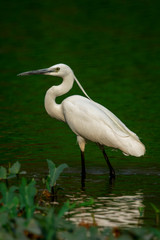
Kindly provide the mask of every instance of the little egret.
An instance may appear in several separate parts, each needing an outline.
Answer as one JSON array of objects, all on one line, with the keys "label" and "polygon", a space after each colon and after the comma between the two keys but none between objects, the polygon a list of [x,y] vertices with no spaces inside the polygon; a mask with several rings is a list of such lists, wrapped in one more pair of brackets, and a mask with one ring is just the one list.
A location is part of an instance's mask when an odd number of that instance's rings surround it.
[{"label": "little egret", "polygon": [[[100,148],[108,165],[110,173],[110,179],[115,178],[115,172],[111,164],[105,151],[104,146],[120,149],[125,155],[130,155],[138,157],[144,155],[145,151],[145,147],[136,134],[128,129],[113,113],[103,106],[98,103],[94,102],[87,94],[75,76],[71,68],[64,64],[57,64],[48,68],[37,70],[25,72],[18,74],[20,76],[38,74],[48,75],[60,77],[64,80],[62,82],[60,85],[49,88],[45,96],[45,108],[47,112],[51,117],[67,123],[71,130],[75,133],[77,137],[77,141],[79,145],[81,152],[82,175],[85,177],[86,172],[85,167],[85,162],[84,153],[86,141],[89,140],[96,143]],[[56,104],[56,97],[60,96],[68,92],[73,86],[74,80],[76,81],[78,85],[85,95],[86,97],[81,96],[77,95],[70,96],[63,100],[61,104]]]}]

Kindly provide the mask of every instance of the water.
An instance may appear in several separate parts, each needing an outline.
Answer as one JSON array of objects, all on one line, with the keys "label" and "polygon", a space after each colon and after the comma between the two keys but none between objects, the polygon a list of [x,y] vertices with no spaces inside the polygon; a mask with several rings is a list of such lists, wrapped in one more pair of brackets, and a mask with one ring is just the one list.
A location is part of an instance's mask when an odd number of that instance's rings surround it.
[{"label": "water", "polygon": [[[60,194],[58,201],[61,203],[66,200],[81,202],[93,198],[95,202],[93,206],[80,208],[68,214],[68,218],[76,222],[85,221],[93,221],[93,213],[99,226],[121,226],[125,227],[144,226],[157,226],[155,214],[150,203],[154,204],[159,208],[160,191],[159,128],[160,113],[159,108],[159,66],[160,62],[159,35],[159,21],[158,0],[155,5],[149,2],[136,2],[123,4],[118,0],[110,2],[96,1],[92,2],[88,1],[60,1],[56,3],[49,1],[26,1],[20,2],[16,0],[3,3],[1,17],[1,62],[0,66],[1,74],[0,114],[1,128],[0,140],[1,146],[0,150],[1,164],[6,165],[17,160],[21,162],[23,170],[27,171],[29,177],[35,177],[38,183],[39,188],[42,189],[41,178],[45,176],[47,172],[46,159],[52,159],[56,164],[67,163],[70,168],[65,171],[64,175],[60,178],[59,183],[65,189]],[[110,109],[132,130],[136,132],[146,146],[147,152],[143,158],[126,157],[119,151],[107,150],[108,155],[116,171],[117,177],[113,185],[109,184],[107,167],[102,155],[96,145],[88,143],[86,147],[86,158],[87,176],[84,188],[82,190],[80,174],[80,158],[79,149],[74,135],[66,125],[50,118],[46,113],[43,106],[45,92],[49,87],[60,83],[61,79],[44,76],[16,77],[19,72],[47,67],[60,62],[66,63],[72,67],[77,77],[90,97]],[[65,97],[71,94],[82,94],[75,83],[74,88]],[[143,209],[141,217],[139,209]],[[58,103],[64,98],[60,97]]]}]

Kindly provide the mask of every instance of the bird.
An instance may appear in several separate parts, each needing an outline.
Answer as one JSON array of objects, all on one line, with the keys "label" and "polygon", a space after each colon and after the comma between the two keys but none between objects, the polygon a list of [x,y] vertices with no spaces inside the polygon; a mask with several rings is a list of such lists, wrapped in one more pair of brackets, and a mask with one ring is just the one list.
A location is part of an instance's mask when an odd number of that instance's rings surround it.
[{"label": "bird", "polygon": [[[114,114],[110,110],[106,108],[102,105],[92,100],[88,95],[76,77],[72,69],[66,64],[60,63],[47,68],[36,70],[29,71],[18,74],[18,76],[33,75],[48,75],[62,78],[62,81],[60,85],[53,86],[48,89],[45,95],[44,103],[46,111],[51,117],[64,122],[67,123],[70,128],[75,134],[77,137],[77,141],[80,148],[81,156],[81,175],[86,178],[85,158],[84,154],[86,142],[89,141],[96,143],[99,147],[102,152],[108,166],[109,170],[109,175],[110,179],[115,179],[116,174],[114,169],[111,164],[105,150],[105,146],[121,150],[124,155],[129,155],[137,157],[140,157],[144,155],[146,150],[144,145],[136,134],[127,128],[125,124]],[[60,104],[56,103],[56,98],[68,92],[72,89],[74,81],[78,84],[79,87],[82,91],[85,96],[77,95],[72,95],[64,99]]]}]

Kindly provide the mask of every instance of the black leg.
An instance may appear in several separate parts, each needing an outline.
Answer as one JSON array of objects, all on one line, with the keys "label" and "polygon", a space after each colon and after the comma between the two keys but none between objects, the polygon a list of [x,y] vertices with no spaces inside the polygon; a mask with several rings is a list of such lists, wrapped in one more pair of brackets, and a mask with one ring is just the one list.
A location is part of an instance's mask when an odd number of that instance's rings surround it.
[{"label": "black leg", "polygon": [[100,149],[101,149],[105,159],[109,168],[110,174],[110,179],[115,179],[115,172],[112,166],[106,153],[103,145],[99,145]]},{"label": "black leg", "polygon": [[86,176],[85,175],[81,175],[81,187],[82,191],[85,191],[85,181],[86,177],[85,179]]},{"label": "black leg", "polygon": [[85,178],[86,176],[85,163],[84,153],[85,152],[81,151],[81,165],[82,169],[81,174],[82,174],[82,178]]}]

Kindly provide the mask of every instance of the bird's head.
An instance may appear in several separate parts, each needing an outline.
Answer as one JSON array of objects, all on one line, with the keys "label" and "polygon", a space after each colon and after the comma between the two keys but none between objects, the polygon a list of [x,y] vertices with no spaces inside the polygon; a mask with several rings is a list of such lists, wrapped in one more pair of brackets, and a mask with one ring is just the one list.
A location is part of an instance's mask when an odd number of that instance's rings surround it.
[{"label": "bird's head", "polygon": [[90,98],[87,94],[83,88],[80,83],[75,76],[71,68],[68,66],[64,64],[58,64],[54,65],[48,68],[36,70],[29,71],[18,74],[18,76],[33,75],[39,75],[37,74],[48,75],[55,76],[65,78],[63,77],[67,77],[66,76],[71,74],[73,78],[77,83],[80,88],[86,96],[90,99]]},{"label": "bird's head", "polygon": [[66,76],[71,73],[73,74],[73,73],[72,69],[68,66],[64,64],[58,64],[54,65],[48,68],[36,70],[29,71],[18,74],[18,76],[31,75],[36,75],[40,74],[45,75],[49,75],[53,76],[62,77],[62,78]]}]

